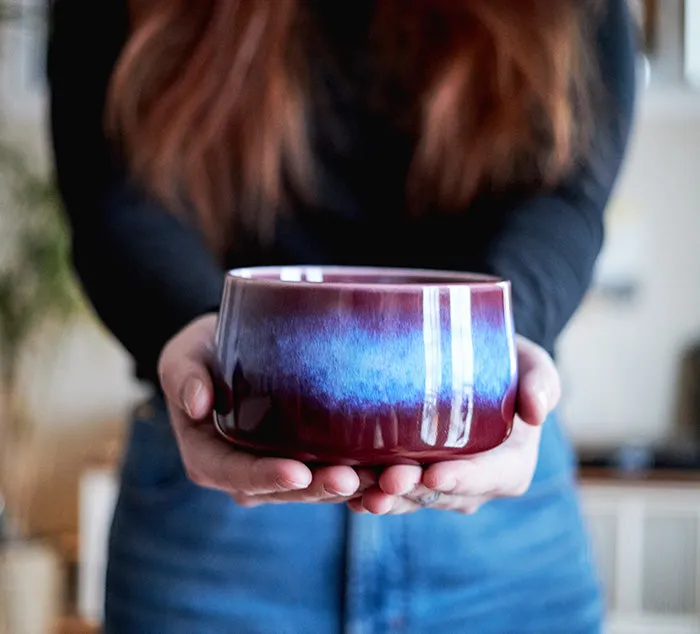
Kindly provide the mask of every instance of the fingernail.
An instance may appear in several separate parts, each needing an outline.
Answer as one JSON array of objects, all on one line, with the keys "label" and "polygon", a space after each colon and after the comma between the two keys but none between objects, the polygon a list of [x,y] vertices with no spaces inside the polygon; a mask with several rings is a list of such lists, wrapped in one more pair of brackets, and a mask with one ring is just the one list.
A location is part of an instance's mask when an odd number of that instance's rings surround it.
[{"label": "fingernail", "polygon": [[542,421],[549,414],[548,410],[549,400],[547,392],[543,389],[538,389],[536,393],[536,399],[539,407]]},{"label": "fingernail", "polygon": [[183,392],[183,403],[188,415],[192,418],[196,418],[198,414],[197,409],[197,401],[204,388],[204,384],[200,379],[192,378],[186,382]]},{"label": "fingernail", "polygon": [[301,490],[305,489],[310,485],[310,481],[308,482],[304,482],[300,480],[294,479],[280,479],[280,486],[289,490]]},{"label": "fingernail", "polygon": [[348,489],[350,488],[343,489],[340,487],[335,488],[333,487],[329,487],[324,485],[323,488],[325,492],[329,495],[334,496],[348,497],[356,493],[357,489]]}]

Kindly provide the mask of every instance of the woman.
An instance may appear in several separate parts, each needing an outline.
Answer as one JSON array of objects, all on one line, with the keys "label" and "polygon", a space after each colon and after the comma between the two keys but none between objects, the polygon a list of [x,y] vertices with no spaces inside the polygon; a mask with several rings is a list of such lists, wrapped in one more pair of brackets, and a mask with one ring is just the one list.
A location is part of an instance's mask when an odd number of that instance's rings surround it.
[{"label": "woman", "polygon": [[[625,0],[362,0],[331,2],[320,0],[102,0],[55,0],[49,56],[52,126],[58,180],[72,226],[75,266],[99,315],[135,359],[137,375],[157,388],[151,404],[136,411],[111,538],[105,632],[130,633],[436,632],[590,634],[601,628],[601,601],[575,493],[572,453],[555,420],[544,421],[558,400],[558,378],[548,354],[587,289],[602,240],[603,214],[627,143],[635,90],[633,37]],[[495,274],[512,280],[521,375],[516,430],[503,448],[454,463],[386,469],[379,477],[343,466],[312,471],[297,461],[248,456],[219,441],[212,429],[213,392],[207,362],[224,271],[228,267],[275,263],[365,264],[468,270]]]}]

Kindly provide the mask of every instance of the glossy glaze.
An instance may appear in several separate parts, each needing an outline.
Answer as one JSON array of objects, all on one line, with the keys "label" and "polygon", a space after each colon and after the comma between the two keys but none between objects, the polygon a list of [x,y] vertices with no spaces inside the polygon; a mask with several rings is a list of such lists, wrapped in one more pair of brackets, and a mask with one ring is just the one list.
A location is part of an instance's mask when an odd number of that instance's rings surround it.
[{"label": "glossy glaze", "polygon": [[315,463],[378,465],[391,463],[430,462],[488,450],[503,442],[510,432],[514,414],[517,374],[509,282],[466,274],[401,270],[324,267],[243,268],[227,275],[216,337],[220,377],[225,398],[215,419],[219,431],[238,446],[263,454],[292,457]]}]

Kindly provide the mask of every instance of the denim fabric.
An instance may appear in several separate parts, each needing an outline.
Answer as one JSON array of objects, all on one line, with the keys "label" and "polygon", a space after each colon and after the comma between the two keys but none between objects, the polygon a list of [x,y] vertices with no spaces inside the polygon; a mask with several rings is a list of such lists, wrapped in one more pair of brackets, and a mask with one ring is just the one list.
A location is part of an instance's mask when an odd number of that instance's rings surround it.
[{"label": "denim fabric", "polygon": [[198,488],[187,481],[162,403],[155,401],[135,417],[122,474],[122,485],[111,532],[107,587],[105,634],[374,634],[393,632],[416,634],[598,634],[601,630],[602,602],[572,478],[572,454],[555,421],[545,424],[539,467],[530,491],[521,499],[490,502],[474,516],[427,510],[411,515],[380,517],[350,514],[343,505],[291,505],[242,509],[224,494]]}]

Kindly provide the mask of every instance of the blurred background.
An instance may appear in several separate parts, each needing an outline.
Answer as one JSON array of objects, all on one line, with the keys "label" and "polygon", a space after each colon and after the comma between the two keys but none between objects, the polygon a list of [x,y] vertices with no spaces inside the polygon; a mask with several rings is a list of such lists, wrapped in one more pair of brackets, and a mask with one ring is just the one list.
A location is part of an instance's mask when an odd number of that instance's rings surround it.
[{"label": "blurred background", "polygon": [[[609,634],[700,634],[700,0],[642,0],[633,4],[639,19],[640,106],[630,153],[609,211],[607,242],[591,292],[560,342],[558,360],[564,383],[563,418],[580,454],[582,493],[609,599]],[[84,303],[69,268],[67,237],[52,182],[46,137],[44,73],[46,0],[0,0],[0,634],[82,633],[99,631],[105,544],[125,423],[132,405],[142,396],[142,388],[132,380],[129,360]]]}]

